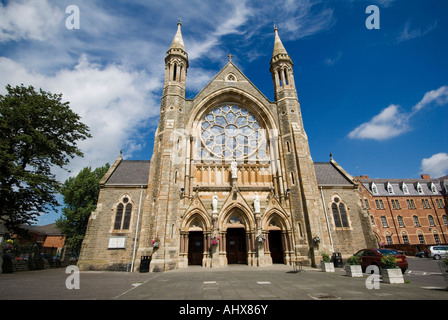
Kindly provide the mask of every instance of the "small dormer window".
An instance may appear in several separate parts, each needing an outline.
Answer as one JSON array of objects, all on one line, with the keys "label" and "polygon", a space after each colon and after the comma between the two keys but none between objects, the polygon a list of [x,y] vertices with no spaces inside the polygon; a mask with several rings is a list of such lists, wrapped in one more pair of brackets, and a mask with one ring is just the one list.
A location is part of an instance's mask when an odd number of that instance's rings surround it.
[{"label": "small dormer window", "polygon": [[405,194],[409,194],[409,190],[406,184],[403,182],[402,187],[403,193]]},{"label": "small dormer window", "polygon": [[437,188],[434,183],[431,182],[431,190],[433,194],[437,194],[438,192],[437,193]]},{"label": "small dormer window", "polygon": [[422,186],[419,184],[421,183],[417,183],[417,190],[419,194],[424,194]]},{"label": "small dormer window", "polygon": [[388,182],[387,185],[387,190],[389,194],[394,194],[394,190],[391,184]]},{"label": "small dormer window", "polygon": [[371,188],[373,193],[373,194],[377,195],[378,193],[378,189],[375,183],[372,182]]}]

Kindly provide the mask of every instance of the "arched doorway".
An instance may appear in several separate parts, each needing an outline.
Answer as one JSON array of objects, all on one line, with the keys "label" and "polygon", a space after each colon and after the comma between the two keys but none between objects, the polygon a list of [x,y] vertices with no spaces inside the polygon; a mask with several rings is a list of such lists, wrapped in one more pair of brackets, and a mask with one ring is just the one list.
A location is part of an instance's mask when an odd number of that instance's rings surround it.
[{"label": "arched doorway", "polygon": [[269,233],[269,249],[271,256],[272,259],[272,263],[279,263],[283,264],[284,262],[284,253],[282,241],[282,231],[280,230],[270,230]]},{"label": "arched doorway", "polygon": [[247,250],[246,237],[246,233],[244,228],[228,228],[226,238],[227,239],[226,248],[228,264],[247,264]]},{"label": "arched doorway", "polygon": [[204,248],[204,236],[202,231],[190,231],[189,234],[188,239],[189,243],[188,250],[188,265],[202,265]]}]

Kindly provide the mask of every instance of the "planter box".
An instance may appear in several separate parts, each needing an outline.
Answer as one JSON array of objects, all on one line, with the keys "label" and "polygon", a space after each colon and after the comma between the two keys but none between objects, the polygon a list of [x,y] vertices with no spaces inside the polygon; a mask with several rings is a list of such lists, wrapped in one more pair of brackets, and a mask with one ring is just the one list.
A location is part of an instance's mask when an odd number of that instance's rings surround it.
[{"label": "planter box", "polygon": [[321,268],[323,272],[335,272],[334,265],[332,262],[324,263],[323,261],[321,264]]},{"label": "planter box", "polygon": [[346,274],[347,276],[352,277],[363,277],[362,269],[360,265],[347,265],[345,266]]},{"label": "planter box", "polygon": [[383,280],[384,284],[385,283],[395,284],[404,283],[404,278],[401,269],[397,268],[399,269],[381,269],[381,273]]}]

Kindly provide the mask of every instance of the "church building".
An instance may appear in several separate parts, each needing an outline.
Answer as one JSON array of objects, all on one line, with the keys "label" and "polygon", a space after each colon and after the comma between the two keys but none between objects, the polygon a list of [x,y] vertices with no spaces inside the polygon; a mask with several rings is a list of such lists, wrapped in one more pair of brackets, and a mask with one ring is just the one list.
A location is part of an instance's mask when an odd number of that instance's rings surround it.
[{"label": "church building", "polygon": [[274,101],[270,101],[239,69],[231,59],[211,81],[192,99],[186,99],[187,72],[189,62],[179,23],[177,31],[165,58],[165,81],[161,100],[159,124],[155,136],[153,155],[150,161],[124,160],[120,155],[103,178],[96,210],[92,212],[77,266],[82,270],[139,270],[145,263],[149,263],[149,271],[164,271],[196,265],[209,268],[226,267],[231,264],[243,264],[262,267],[276,263],[287,264],[300,260],[306,265],[316,266],[320,262],[322,250],[328,253],[339,252],[344,256],[351,255],[360,249],[377,245],[366,213],[362,208],[357,190],[358,182],[331,158],[329,162],[313,162],[301,115],[301,109],[294,81],[293,62],[285,49],[275,27],[273,52],[270,67],[274,89]]}]

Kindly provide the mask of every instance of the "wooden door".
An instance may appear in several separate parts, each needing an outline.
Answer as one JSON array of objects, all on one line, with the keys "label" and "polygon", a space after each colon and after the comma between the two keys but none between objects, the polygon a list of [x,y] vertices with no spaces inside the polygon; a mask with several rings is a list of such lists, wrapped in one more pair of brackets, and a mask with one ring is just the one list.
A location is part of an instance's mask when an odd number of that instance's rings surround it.
[{"label": "wooden door", "polygon": [[284,263],[284,258],[282,242],[282,234],[280,230],[271,230],[269,233],[269,250],[271,254],[272,262],[275,263]]},{"label": "wooden door", "polygon": [[227,254],[228,264],[247,264],[247,259],[246,236],[244,228],[229,228],[226,235],[227,241],[226,248]]},{"label": "wooden door", "polygon": [[188,264],[191,265],[202,265],[203,254],[204,248],[204,239],[203,232],[201,231],[192,231],[194,232],[189,232],[189,239],[188,260]]}]

